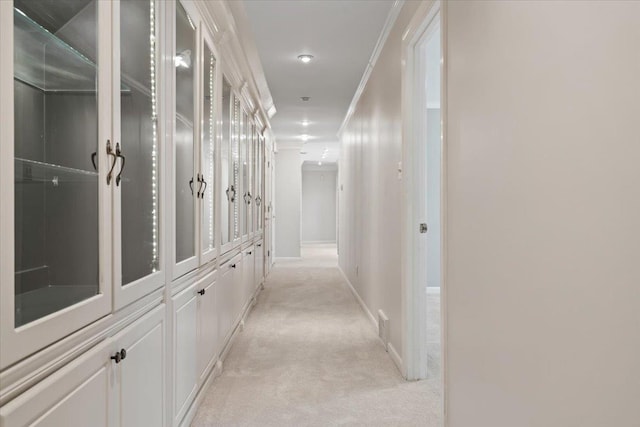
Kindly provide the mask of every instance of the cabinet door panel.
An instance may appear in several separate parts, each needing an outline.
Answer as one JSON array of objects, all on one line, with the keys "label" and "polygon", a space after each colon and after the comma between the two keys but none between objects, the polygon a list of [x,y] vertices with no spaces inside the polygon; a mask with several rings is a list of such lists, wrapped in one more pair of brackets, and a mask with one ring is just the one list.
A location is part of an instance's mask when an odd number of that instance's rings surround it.
[{"label": "cabinet door panel", "polygon": [[236,263],[236,267],[233,272],[233,311],[232,320],[235,321],[240,314],[243,305],[245,300],[245,292],[243,280],[244,274],[244,261],[241,256]]},{"label": "cabinet door panel", "polygon": [[185,413],[196,390],[198,376],[197,369],[197,300],[196,288],[195,284],[175,297],[174,302],[174,405],[175,420],[179,422]]},{"label": "cabinet door panel", "polygon": [[157,76],[159,48],[155,42],[162,39],[158,36],[157,0],[123,0],[113,3],[114,15],[114,34],[119,35],[114,57],[114,87],[118,89],[115,93],[114,113],[116,134],[116,150],[121,154],[116,167],[114,213],[119,220],[114,222],[116,256],[114,260],[116,309],[122,307],[162,285],[162,276],[159,272],[160,247],[159,230],[160,205],[158,148],[159,120],[156,89],[158,85]]},{"label": "cabinet door panel", "polygon": [[116,341],[115,349],[125,348],[127,357],[118,364],[120,371],[120,427],[155,426],[160,427],[164,425],[163,419],[164,405],[164,346],[165,326],[164,317],[165,307],[163,304],[131,326]]},{"label": "cabinet door panel", "polygon": [[229,333],[233,318],[233,273],[234,269],[229,266],[234,262],[232,260],[221,266],[222,273],[221,276],[218,280],[217,286],[218,286],[216,306],[216,310],[218,318],[218,327],[221,346]]},{"label": "cabinet door panel", "polygon": [[203,379],[218,350],[219,343],[218,334],[218,319],[216,307],[217,299],[217,284],[215,281],[209,283],[204,289],[205,293],[199,297],[200,303],[198,314],[199,320],[199,377]]},{"label": "cabinet door panel", "polygon": [[69,427],[107,427],[109,423],[109,416],[111,404],[113,365],[108,352],[108,343],[103,343],[61,369],[0,409],[0,425],[8,427],[21,426],[56,427],[62,426]]},{"label": "cabinet door panel", "polygon": [[264,240],[257,242],[256,246],[254,263],[255,267],[254,269],[255,273],[254,282],[254,289],[261,284],[264,276]]}]

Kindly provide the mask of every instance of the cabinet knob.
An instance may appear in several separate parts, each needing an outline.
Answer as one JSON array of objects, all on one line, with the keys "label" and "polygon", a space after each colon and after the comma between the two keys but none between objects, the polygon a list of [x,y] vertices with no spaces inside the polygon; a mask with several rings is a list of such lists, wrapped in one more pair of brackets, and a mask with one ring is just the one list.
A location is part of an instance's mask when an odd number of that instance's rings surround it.
[{"label": "cabinet knob", "polygon": [[127,354],[126,350],[123,348],[122,350],[121,348],[120,354],[121,360],[124,360],[126,358]]},{"label": "cabinet knob", "polygon": [[250,255],[253,253],[250,251],[246,253],[248,254],[246,255]]},{"label": "cabinet knob", "polygon": [[204,295],[205,293],[205,289],[202,289],[197,292],[199,295]]},{"label": "cabinet knob", "polygon": [[236,268],[236,264],[231,264],[230,267],[232,268]]},{"label": "cabinet knob", "polygon": [[116,364],[117,363],[121,363],[120,362],[122,359],[120,352],[115,352],[117,353],[113,356],[111,356],[111,360],[114,360]]}]

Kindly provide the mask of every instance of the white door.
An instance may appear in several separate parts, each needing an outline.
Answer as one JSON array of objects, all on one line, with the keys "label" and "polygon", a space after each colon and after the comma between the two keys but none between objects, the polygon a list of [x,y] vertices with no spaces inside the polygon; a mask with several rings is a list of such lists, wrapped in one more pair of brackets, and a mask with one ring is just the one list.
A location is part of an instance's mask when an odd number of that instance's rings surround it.
[{"label": "white door", "polygon": [[198,302],[197,286],[194,284],[183,291],[173,298],[173,325],[174,329],[173,334],[174,363],[173,372],[174,396],[174,423],[179,423],[185,414],[197,390],[198,377],[197,366],[197,358]]},{"label": "white door", "polygon": [[218,314],[216,310],[217,298],[217,284],[213,277],[209,276],[208,278],[202,281],[198,288],[199,297],[198,318],[198,371],[200,381],[204,380],[212,364],[216,362],[215,357],[219,348],[219,339]]},{"label": "white door", "polygon": [[115,362],[110,359],[108,340],[86,353],[7,404],[0,409],[0,425],[7,427],[35,426],[42,427],[110,427],[113,416],[111,379]]},{"label": "white door", "polygon": [[111,3],[80,0],[71,5],[58,2],[32,3],[0,1],[0,111],[3,123],[0,129],[0,240],[0,365],[0,370],[111,312],[112,305],[111,252],[111,192],[114,185],[115,149],[111,123]]},{"label": "white door", "polygon": [[119,351],[124,357],[116,365],[118,386],[115,390],[120,393],[116,400],[119,405],[119,415],[117,425],[121,427],[160,427],[165,425],[164,420],[165,384],[164,380],[165,372],[164,342],[165,332],[165,305],[163,304],[127,328],[115,337],[111,346],[112,354]]}]

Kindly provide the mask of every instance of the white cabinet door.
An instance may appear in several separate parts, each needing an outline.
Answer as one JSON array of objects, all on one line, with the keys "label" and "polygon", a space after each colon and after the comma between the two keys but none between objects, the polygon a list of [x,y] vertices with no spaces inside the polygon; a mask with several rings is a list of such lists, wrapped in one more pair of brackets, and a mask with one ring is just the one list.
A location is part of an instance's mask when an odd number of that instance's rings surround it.
[{"label": "white cabinet door", "polygon": [[235,267],[233,270],[233,293],[232,308],[233,306],[232,315],[232,321],[235,321],[239,316],[245,300],[245,289],[243,281],[244,271],[244,261],[242,256],[240,255],[234,263]]},{"label": "white cabinet door", "polygon": [[218,335],[222,346],[229,333],[233,320],[233,273],[235,269],[230,266],[234,264],[232,259],[220,267],[221,273],[217,283],[216,308],[218,323]]},{"label": "white cabinet door", "polygon": [[116,336],[112,347],[112,353],[124,349],[126,356],[116,366],[119,383],[119,395],[116,400],[120,406],[118,427],[160,427],[164,425],[164,388],[165,360],[164,354],[165,320],[165,305],[161,305]]},{"label": "white cabinet door", "polygon": [[254,288],[256,288],[262,283],[264,276],[264,240],[260,240],[256,245],[255,249],[255,253],[254,266],[255,264],[254,273],[255,274],[254,281]]},{"label": "white cabinet door", "polygon": [[160,176],[164,176],[159,160],[159,136],[165,123],[164,116],[165,109],[158,105],[157,89],[164,86],[157,79],[165,73],[158,73],[163,38],[159,29],[164,30],[160,9],[165,5],[159,0],[123,0],[111,3],[113,10],[113,95],[114,143],[118,160],[114,171],[113,200],[114,228],[113,232],[114,258],[114,305],[117,310],[162,286],[165,275],[160,270],[160,230]]},{"label": "white cabinet door", "polygon": [[[0,370],[66,336],[112,311],[111,254],[111,193],[114,181],[108,179],[114,160],[110,118],[112,100],[111,81],[111,2],[74,1],[74,14],[60,14],[61,10],[71,6],[57,2],[41,2],[18,10],[12,1],[0,1],[0,49],[2,53],[0,71],[0,201],[0,343]],[[42,21],[47,17],[63,15],[69,17],[53,34]]]},{"label": "white cabinet door", "polygon": [[110,342],[104,342],[50,376],[0,409],[0,426],[7,427],[37,426],[42,427],[109,427],[112,411],[112,387],[114,362],[110,359],[109,346]]},{"label": "white cabinet door", "polygon": [[255,248],[253,246],[245,250],[245,253],[243,261],[244,266],[243,271],[243,278],[244,296],[242,304],[243,308],[246,303],[252,296],[255,289],[254,282],[254,271]]},{"label": "white cabinet door", "polygon": [[198,330],[198,354],[199,379],[204,380],[211,365],[215,362],[214,357],[217,353],[219,344],[218,331],[218,319],[216,307],[217,301],[217,285],[215,279],[211,278],[208,280],[203,281],[199,287]]},{"label": "white cabinet door", "polygon": [[174,394],[174,408],[173,412],[175,424],[180,422],[187,410],[191,401],[197,390],[198,377],[197,366],[197,310],[198,302],[196,290],[196,283],[189,287],[173,298],[173,339],[174,363],[173,372]]}]

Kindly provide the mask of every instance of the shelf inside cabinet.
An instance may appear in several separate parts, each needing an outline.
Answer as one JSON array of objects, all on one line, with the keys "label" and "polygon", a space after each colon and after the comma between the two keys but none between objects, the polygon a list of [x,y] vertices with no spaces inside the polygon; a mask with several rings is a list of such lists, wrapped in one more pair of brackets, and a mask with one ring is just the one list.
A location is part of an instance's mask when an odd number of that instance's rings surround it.
[{"label": "shelf inside cabinet", "polygon": [[98,172],[71,168],[53,164],[19,158],[15,158],[15,168],[14,172],[16,184],[23,184],[48,182],[56,186],[64,182],[95,182],[98,176]]},{"label": "shelf inside cabinet", "polygon": [[92,297],[98,294],[98,290],[97,286],[68,286],[50,285],[20,294],[16,294],[15,301],[15,305],[16,325],[21,326],[50,314],[56,312]]},{"label": "shelf inside cabinet", "polygon": [[[44,92],[86,92],[95,93],[97,89],[97,68],[95,63],[86,56],[24,14],[21,10],[14,8],[14,77],[19,80]],[[120,90],[127,92],[131,89],[123,85]]]}]

